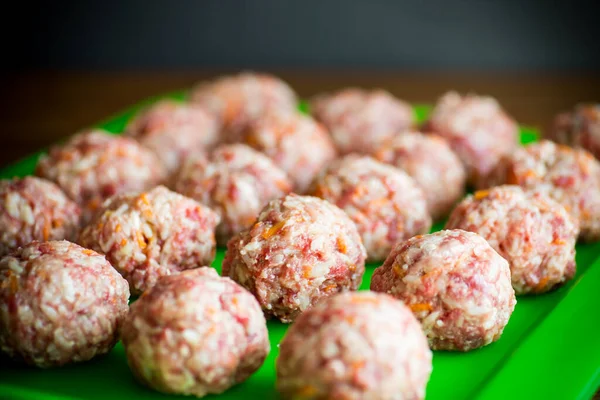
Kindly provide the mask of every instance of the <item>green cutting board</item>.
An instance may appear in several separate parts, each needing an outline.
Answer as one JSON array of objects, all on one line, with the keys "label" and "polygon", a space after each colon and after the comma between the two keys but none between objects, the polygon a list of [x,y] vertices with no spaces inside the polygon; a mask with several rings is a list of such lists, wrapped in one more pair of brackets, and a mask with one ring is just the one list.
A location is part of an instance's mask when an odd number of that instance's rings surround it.
[{"label": "green cutting board", "polygon": [[[500,340],[481,349],[467,353],[434,352],[433,371],[427,390],[427,399],[589,399],[600,384],[600,243],[577,245],[577,273],[574,279],[562,288],[549,294],[519,298],[514,312]],[[123,349],[120,342],[110,354],[86,363],[47,370],[16,366],[6,359],[0,359],[0,398],[56,400],[79,399],[164,399],[168,396],[155,392],[137,383],[128,369]],[[265,400],[278,398],[275,388],[275,362],[278,352],[278,345],[288,326],[271,320],[268,325],[272,350],[261,369],[245,382],[218,396],[208,396],[220,400],[257,398]],[[115,134],[121,132],[127,121],[142,107],[158,99],[154,97],[99,125]],[[31,174],[38,159],[39,153],[0,171],[0,179]],[[368,290],[372,273],[379,264],[369,264],[360,290]],[[522,143],[536,141],[536,130],[521,128]],[[415,111],[422,122],[430,109],[425,106],[416,106]],[[213,265],[219,272],[225,250],[219,249]],[[181,92],[167,96],[182,100],[186,94]],[[438,223],[433,230],[440,230],[442,225]]]}]

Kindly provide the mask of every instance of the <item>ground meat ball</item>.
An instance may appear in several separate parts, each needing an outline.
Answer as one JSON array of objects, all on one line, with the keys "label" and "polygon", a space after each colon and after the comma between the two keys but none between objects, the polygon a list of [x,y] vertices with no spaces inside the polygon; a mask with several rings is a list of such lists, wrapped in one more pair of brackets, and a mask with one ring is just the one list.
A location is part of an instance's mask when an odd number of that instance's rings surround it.
[{"label": "ground meat ball", "polygon": [[560,203],[579,221],[580,231],[580,238],[586,241],[593,241],[600,240],[600,162],[585,150],[579,150],[544,140],[518,149],[510,156],[505,158],[495,169],[490,177],[489,185],[511,184],[518,185],[527,191],[544,194]]},{"label": "ground meat ball", "polygon": [[435,220],[445,217],[456,203],[463,197],[465,190],[466,175],[465,170],[460,160],[450,147],[446,140],[436,135],[427,135],[417,132],[407,132],[393,138],[391,141],[387,142],[375,152],[375,156],[378,160],[395,166],[403,170],[411,176],[423,190],[426,197],[429,212]]},{"label": "ground meat ball", "polygon": [[368,255],[368,262],[384,260],[396,242],[406,239],[414,235],[430,232],[431,218],[428,213],[424,194],[413,179],[404,172],[398,169],[379,162],[368,156],[349,155],[335,162],[315,180],[311,193],[336,205],[346,212],[357,226]]},{"label": "ground meat ball", "polygon": [[559,114],[555,119],[553,128],[549,135],[549,139],[553,140],[559,143],[566,144],[571,146],[585,149],[591,153],[598,159],[600,159],[600,104],[579,104],[573,111]]},{"label": "ground meat ball", "polygon": [[129,191],[136,191],[148,189],[163,181],[166,176],[164,169],[153,153],[141,146],[133,139],[115,136],[101,130],[92,130],[77,135],[73,137],[63,145],[53,147],[48,155],[41,157],[36,169],[36,175],[46,178],[58,184],[72,200],[76,201],[82,208],[83,213],[82,218],[84,223],[89,221],[94,213],[104,200],[113,195]]},{"label": "ground meat ball", "polygon": [[449,92],[440,98],[430,117],[426,127],[427,131],[432,131],[447,139],[453,149],[462,161],[466,168],[469,183],[474,186],[483,187],[489,173],[502,157],[510,153],[516,148],[519,138],[518,125],[502,109],[495,99],[488,97],[483,97],[472,95],[462,96],[454,92]]},{"label": "ground meat ball", "polygon": [[562,205],[541,194],[532,196],[524,192],[520,187],[506,185],[478,192],[467,198],[455,208],[446,225],[446,229],[461,229],[477,233],[487,240],[496,251],[510,263],[513,287],[517,294],[540,293],[552,290],[574,276],[576,268],[575,259],[575,244],[578,232],[577,224],[570,216]]},{"label": "ground meat ball", "polygon": [[21,246],[26,245],[35,240],[59,240],[63,239],[74,240],[78,231],[81,211],[77,204],[67,198],[60,188],[51,182],[35,177],[27,177],[22,179],[4,180],[0,181],[0,257]]},{"label": "ground meat ball", "polygon": [[129,294],[128,284],[111,266],[102,255],[66,241],[35,242],[19,249],[0,260],[0,349],[9,355],[28,364],[44,368],[85,361],[110,351],[117,341],[119,328],[127,313]]},{"label": "ground meat ball", "polygon": [[245,380],[261,366],[270,350],[266,322],[259,305],[252,295],[228,278],[219,277],[215,270],[210,268],[200,268],[183,272],[177,275],[161,277],[155,286],[134,303],[123,326],[122,338],[130,368],[139,381],[160,392],[191,395],[202,397],[209,393],[220,394],[232,386]]},{"label": "ground meat ball", "polygon": [[126,127],[125,134],[136,138],[139,142],[152,150],[163,163],[171,174],[177,170],[181,162],[187,155],[202,151],[215,145],[219,138],[217,120],[200,106],[167,100],[158,103],[148,108],[135,117]]},{"label": "ground meat ball", "polygon": [[277,362],[277,387],[283,398],[294,399],[379,399],[383,400],[402,399],[423,399],[432,368],[432,355],[419,323],[404,304],[387,295],[371,292],[342,293],[325,300],[299,317],[289,330],[280,345],[280,352]]},{"label": "ground meat ball", "polygon": [[262,211],[254,225],[230,239],[223,266],[223,275],[227,275],[248,289],[255,295],[267,317],[275,317],[286,323],[292,321],[302,312],[324,298],[339,292],[358,289],[364,275],[366,254],[356,227],[343,211],[326,201],[313,197],[291,194],[283,198],[271,201]]},{"label": "ground meat ball", "polygon": [[192,102],[203,106],[217,117],[218,121],[222,124],[225,142],[240,142],[240,136],[251,122],[272,110],[283,109],[291,110],[296,109],[297,99],[293,90],[283,81],[276,77],[267,74],[241,73],[242,74],[221,77],[209,82],[202,82],[193,89],[190,98]]},{"label": "ground meat ball", "polygon": [[170,191],[161,185],[149,191],[139,194],[132,193],[115,196],[107,201],[91,223],[81,233],[79,243],[84,246],[106,254],[107,258],[112,264],[129,282],[132,293],[138,294],[153,286],[159,277],[210,264],[214,258],[216,249],[214,231],[219,221],[218,215],[208,208],[189,198]]},{"label": "ground meat ball", "polygon": [[339,151],[344,155],[353,152],[369,154],[398,133],[411,127],[414,122],[414,114],[410,105],[396,98],[384,90],[374,90],[370,91],[354,88],[349,88],[330,95],[319,95],[311,102],[311,110],[316,119],[323,123],[330,132]]},{"label": "ground meat ball", "polygon": [[242,144],[223,145],[214,151],[209,162],[204,157],[196,158],[191,158],[185,162],[176,179],[175,190],[185,195],[193,198],[210,207],[220,215],[221,221],[217,228],[217,244],[224,245],[235,234],[251,226],[264,206],[271,200],[283,196],[291,191],[292,185],[286,174],[281,170],[266,156]]},{"label": "ground meat ball", "polygon": [[501,335],[515,306],[515,293],[511,285],[509,264],[482,237],[474,233],[460,230],[446,230],[423,236],[416,236],[403,243],[398,244],[388,257],[383,265],[375,270],[371,282],[371,290],[390,294],[407,304],[421,323],[432,349],[468,351],[496,341]]},{"label": "ground meat ball", "polygon": [[316,174],[328,163],[336,157],[335,147],[330,137],[322,126],[310,117],[294,112],[284,111],[280,112],[272,112],[250,125],[244,136],[244,142],[267,155],[294,180],[296,192],[301,193],[305,192]]}]

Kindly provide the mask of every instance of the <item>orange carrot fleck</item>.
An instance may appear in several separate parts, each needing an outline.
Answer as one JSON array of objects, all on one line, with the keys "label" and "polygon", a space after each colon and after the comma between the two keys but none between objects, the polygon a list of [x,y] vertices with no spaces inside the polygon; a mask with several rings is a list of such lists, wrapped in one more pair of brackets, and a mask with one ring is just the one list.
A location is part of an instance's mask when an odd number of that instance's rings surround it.
[{"label": "orange carrot fleck", "polygon": [[347,246],[344,240],[341,236],[338,236],[337,239],[337,244],[338,248],[341,253],[346,254],[347,250]]},{"label": "orange carrot fleck", "polygon": [[45,223],[43,229],[43,233],[42,231],[44,241],[46,241],[49,239],[50,233],[50,225],[49,223]]},{"label": "orange carrot fleck", "polygon": [[268,239],[279,232],[283,227],[285,225],[285,221],[280,221],[268,229],[267,231],[263,232],[262,236],[264,239]]},{"label": "orange carrot fleck", "polygon": [[95,251],[88,249],[84,249],[83,252],[86,255],[91,256],[96,254]]},{"label": "orange carrot fleck", "polygon": [[552,244],[557,245],[562,245],[566,244],[566,241],[560,238],[557,238],[553,240]]},{"label": "orange carrot fleck", "polygon": [[123,238],[120,243],[121,246],[125,246],[127,243],[127,239]]},{"label": "orange carrot fleck", "polygon": [[490,192],[489,190],[480,190],[475,192],[474,197],[476,200],[480,200],[486,197],[487,197]]},{"label": "orange carrot fleck", "polygon": [[117,224],[115,228],[115,232],[117,232],[117,233],[121,231],[121,225],[119,224]]},{"label": "orange carrot fleck", "polygon": [[427,303],[416,303],[414,304],[410,304],[409,306],[410,308],[413,312],[430,311],[433,309],[431,305]]},{"label": "orange carrot fleck", "polygon": [[540,282],[535,286],[534,291],[536,292],[540,292],[544,290],[549,280],[549,278],[547,277],[545,277],[540,280]]}]

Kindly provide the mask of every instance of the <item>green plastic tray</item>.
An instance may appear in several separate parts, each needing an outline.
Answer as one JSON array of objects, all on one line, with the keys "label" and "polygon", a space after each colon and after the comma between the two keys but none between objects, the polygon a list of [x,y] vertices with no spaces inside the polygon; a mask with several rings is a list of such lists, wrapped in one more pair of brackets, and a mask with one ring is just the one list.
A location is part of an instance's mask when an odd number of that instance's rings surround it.
[{"label": "green plastic tray", "polygon": [[[467,353],[434,352],[433,371],[427,390],[427,399],[589,399],[600,384],[600,256],[600,243],[577,245],[577,273],[575,279],[557,291],[536,297],[519,297],[517,305],[501,339],[495,343],[481,349]],[[123,349],[120,342],[110,354],[86,363],[47,370],[16,366],[6,359],[0,359],[0,398],[15,399],[42,399],[46,400],[131,398],[162,399],[169,397],[151,390],[137,383],[128,369]],[[274,366],[278,351],[278,345],[286,330],[286,325],[271,320],[268,324],[272,350],[261,369],[248,380],[220,395],[209,397],[223,399],[276,399]],[[0,179],[31,174],[39,157],[38,153],[0,171]],[[121,132],[126,122],[141,107],[157,99],[153,98],[99,125],[114,133]],[[521,139],[523,143],[535,141],[537,137],[535,129],[521,128]],[[368,289],[372,272],[378,265],[369,263],[361,289]],[[416,105],[415,110],[420,120],[424,119],[430,108]],[[219,271],[225,250],[219,249],[213,265]],[[180,92],[167,97],[182,99],[185,93]],[[438,230],[443,225],[437,224],[433,230]]]}]

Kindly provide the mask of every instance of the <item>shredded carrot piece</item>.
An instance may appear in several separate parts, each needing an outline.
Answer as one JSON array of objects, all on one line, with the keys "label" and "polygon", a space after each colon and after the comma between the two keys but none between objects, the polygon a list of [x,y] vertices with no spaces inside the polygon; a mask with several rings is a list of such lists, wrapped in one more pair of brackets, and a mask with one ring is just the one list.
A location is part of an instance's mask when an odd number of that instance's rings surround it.
[{"label": "shredded carrot piece", "polygon": [[62,226],[63,224],[63,220],[59,218],[54,220],[53,219],[52,224],[53,228],[58,228]]},{"label": "shredded carrot piece", "polygon": [[95,254],[96,253],[92,250],[88,249],[84,249],[83,252],[86,255],[91,256]]},{"label": "shredded carrot piece", "polygon": [[50,233],[50,225],[49,223],[45,223],[43,229],[43,233],[42,231],[44,241],[47,241],[49,237]]},{"label": "shredded carrot piece", "polygon": [[310,266],[304,266],[303,269],[303,276],[306,280],[307,279],[311,278],[312,267]]},{"label": "shredded carrot piece", "polygon": [[341,253],[346,254],[347,250],[347,246],[344,240],[341,236],[338,236],[337,239],[337,245]]},{"label": "shredded carrot piece", "polygon": [[233,297],[231,301],[232,304],[237,305],[238,303],[238,299],[237,297]]},{"label": "shredded carrot piece", "polygon": [[529,170],[523,175],[527,178],[533,178],[537,176],[537,175],[534,170],[530,170],[532,169]]},{"label": "shredded carrot piece", "polygon": [[558,245],[562,245],[566,244],[566,241],[562,239],[558,238],[557,238],[553,240],[552,244]]},{"label": "shredded carrot piece", "polygon": [[93,210],[97,209],[100,205],[100,200],[97,198],[90,200],[87,204],[88,208],[92,209]]},{"label": "shredded carrot piece", "polygon": [[351,368],[357,370],[355,369],[360,369],[364,367],[365,363],[365,361],[363,360],[359,361],[355,361],[351,363]]},{"label": "shredded carrot piece", "polygon": [[283,227],[285,225],[285,221],[280,221],[271,227],[261,235],[264,239],[268,239],[279,232]]},{"label": "shredded carrot piece", "polygon": [[349,324],[353,324],[355,321],[355,317],[353,316],[346,316],[345,319]]},{"label": "shredded carrot piece", "polygon": [[539,283],[535,286],[534,291],[538,292],[543,290],[548,282],[549,281],[549,277],[545,277],[541,279]]},{"label": "shredded carrot piece", "polygon": [[430,311],[433,309],[431,305],[426,303],[416,303],[414,304],[410,304],[409,306],[410,308],[413,312]]},{"label": "shredded carrot piece", "polygon": [[115,228],[115,232],[120,232],[121,230],[121,225],[119,224],[117,224]]},{"label": "shredded carrot piece", "polygon": [[146,205],[149,205],[149,201],[146,193],[142,193],[140,196],[140,200]]},{"label": "shredded carrot piece", "polygon": [[474,193],[474,197],[476,200],[480,200],[488,196],[488,195],[490,191],[488,190],[479,190]]},{"label": "shredded carrot piece", "polygon": [[123,238],[120,243],[121,246],[125,246],[127,243],[127,239]]},{"label": "shredded carrot piece", "polygon": [[142,235],[138,235],[137,239],[138,245],[139,245],[141,249],[145,249],[147,246],[147,244],[144,239]]}]

